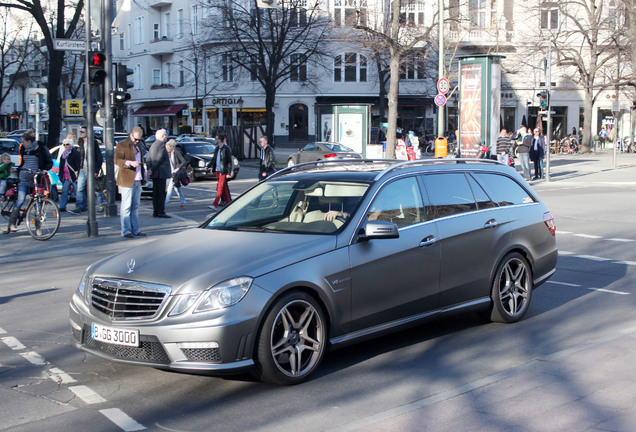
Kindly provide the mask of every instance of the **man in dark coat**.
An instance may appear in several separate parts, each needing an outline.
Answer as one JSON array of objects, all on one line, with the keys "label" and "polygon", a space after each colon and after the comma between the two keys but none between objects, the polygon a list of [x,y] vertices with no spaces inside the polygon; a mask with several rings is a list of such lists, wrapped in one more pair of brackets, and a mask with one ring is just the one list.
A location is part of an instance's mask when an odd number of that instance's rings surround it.
[{"label": "man in dark coat", "polygon": [[543,178],[542,169],[542,162],[545,152],[545,141],[538,128],[534,128],[534,134],[531,140],[529,151],[529,155],[534,164],[535,171],[535,175],[532,180]]},{"label": "man in dark coat", "polygon": [[146,160],[149,175],[153,181],[153,217],[166,218],[171,218],[165,212],[166,186],[166,181],[172,177],[169,156],[165,148],[165,144],[167,140],[167,130],[162,128],[157,130],[155,137],[156,138],[149,150]]},{"label": "man in dark coat", "polygon": [[259,143],[261,147],[261,157],[259,173],[259,181],[264,180],[268,176],[272,174],[276,170],[275,165],[275,157],[274,152],[271,146],[269,146],[267,137],[262,135],[259,139]]}]

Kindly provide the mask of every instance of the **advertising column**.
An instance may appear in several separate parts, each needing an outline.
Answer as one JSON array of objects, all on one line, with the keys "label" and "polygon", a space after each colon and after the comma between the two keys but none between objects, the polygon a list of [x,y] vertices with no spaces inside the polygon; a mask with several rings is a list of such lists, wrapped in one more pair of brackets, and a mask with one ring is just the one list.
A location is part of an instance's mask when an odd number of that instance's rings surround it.
[{"label": "advertising column", "polygon": [[496,151],[496,141],[500,127],[500,111],[501,73],[500,60],[504,56],[494,55],[460,57],[459,76],[459,94],[460,98],[459,111],[459,144],[460,156],[464,158],[476,158],[482,146],[488,147],[493,155]]}]

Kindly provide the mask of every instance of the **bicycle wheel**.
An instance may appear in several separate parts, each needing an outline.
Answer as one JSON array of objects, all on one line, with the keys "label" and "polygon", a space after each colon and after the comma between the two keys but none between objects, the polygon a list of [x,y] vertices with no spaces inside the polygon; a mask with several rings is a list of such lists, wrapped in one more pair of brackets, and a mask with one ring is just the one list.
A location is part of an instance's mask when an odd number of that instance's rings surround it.
[{"label": "bicycle wheel", "polygon": [[49,198],[37,198],[32,201],[27,209],[26,216],[27,228],[30,234],[34,239],[43,241],[49,239],[55,235],[59,228],[60,224],[60,213],[57,204]]}]

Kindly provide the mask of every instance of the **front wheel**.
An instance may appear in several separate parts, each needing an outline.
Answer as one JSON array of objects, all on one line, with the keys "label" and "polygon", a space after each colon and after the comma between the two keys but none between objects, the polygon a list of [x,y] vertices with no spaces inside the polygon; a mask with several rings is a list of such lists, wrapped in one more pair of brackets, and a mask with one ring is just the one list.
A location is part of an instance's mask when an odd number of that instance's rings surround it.
[{"label": "front wheel", "polygon": [[311,373],[317,368],[324,354],[327,340],[324,315],[321,308],[314,298],[303,292],[292,292],[281,297],[271,308],[261,328],[257,343],[256,366],[254,373],[257,378],[275,385],[292,385],[300,383],[308,378]]},{"label": "front wheel", "polygon": [[492,287],[491,296],[492,302],[490,314],[490,319],[496,322],[511,323],[519,321],[525,314],[528,310],[532,294],[533,282],[531,269],[526,259],[520,254],[516,252],[512,252],[504,257],[497,269]]},{"label": "front wheel", "polygon": [[287,166],[290,167],[294,166],[295,164],[293,160],[293,159],[290,158],[287,163]]},{"label": "front wheel", "polygon": [[191,183],[195,181],[196,181],[195,172],[194,174],[194,169],[189,163],[186,167],[186,173]]},{"label": "front wheel", "polygon": [[60,213],[57,204],[52,200],[48,198],[42,198],[38,199],[34,199],[27,209],[26,214],[26,219],[28,232],[34,239],[43,241],[49,239],[55,235],[59,228],[60,224]]}]

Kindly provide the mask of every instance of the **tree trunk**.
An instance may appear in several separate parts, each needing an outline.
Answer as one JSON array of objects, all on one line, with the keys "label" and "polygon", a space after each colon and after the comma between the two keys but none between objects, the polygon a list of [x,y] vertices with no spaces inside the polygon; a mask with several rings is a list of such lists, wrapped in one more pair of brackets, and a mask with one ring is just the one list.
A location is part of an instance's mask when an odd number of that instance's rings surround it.
[{"label": "tree trunk", "polygon": [[61,81],[64,58],[64,51],[58,51],[52,50],[50,56],[48,83],[47,101],[49,108],[49,117],[48,144],[49,148],[56,146],[59,142],[62,116],[61,103],[59,95],[59,90],[61,85]]},{"label": "tree trunk", "polygon": [[385,157],[391,159],[395,159],[395,153],[396,137],[398,113],[399,80],[400,57],[396,53],[392,53],[390,63],[390,77],[388,99],[388,125],[386,141],[386,150]]}]

